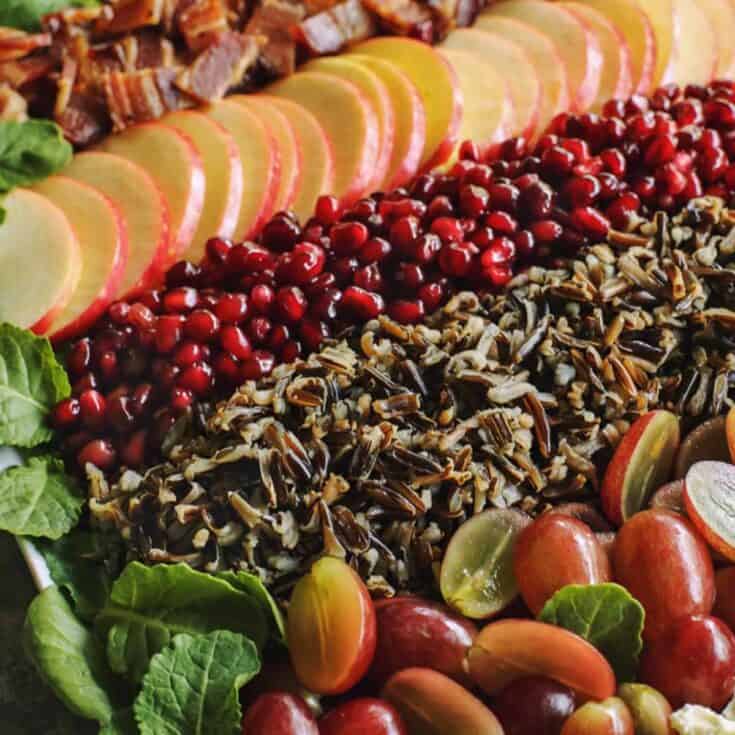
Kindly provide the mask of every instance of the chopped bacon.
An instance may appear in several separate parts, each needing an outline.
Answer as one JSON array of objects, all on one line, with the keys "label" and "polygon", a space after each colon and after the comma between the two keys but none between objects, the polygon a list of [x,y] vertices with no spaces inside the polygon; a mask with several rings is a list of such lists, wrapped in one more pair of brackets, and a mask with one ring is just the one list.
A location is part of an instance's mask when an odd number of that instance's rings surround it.
[{"label": "chopped bacon", "polygon": [[223,97],[229,88],[240,84],[246,72],[256,61],[261,47],[260,39],[253,36],[234,32],[229,32],[220,36],[214,44],[200,54],[190,67],[180,73],[176,81],[177,87],[197,101],[204,104]]},{"label": "chopped bacon", "polygon": [[245,29],[246,33],[267,37],[267,42],[261,54],[261,59],[271,72],[281,77],[293,73],[296,61],[295,44],[290,31],[291,27],[299,23],[304,18],[304,10],[302,6],[279,0],[266,0],[255,10]]},{"label": "chopped bacon", "polygon": [[129,35],[117,41],[99,45],[90,50],[88,55],[97,76],[114,71],[120,71],[131,72],[139,69],[165,67],[172,66],[175,62],[175,55],[172,43],[160,35],[148,30],[144,30],[134,34]]},{"label": "chopped bacon", "polygon": [[432,25],[432,15],[429,9],[415,0],[364,0],[365,7],[378,17],[382,26],[391,32],[401,35],[408,35],[424,39],[428,30]]},{"label": "chopped bacon", "polygon": [[32,82],[47,76],[56,68],[57,62],[49,56],[33,56],[19,60],[0,63],[0,82],[5,82],[15,89],[21,89]]},{"label": "chopped bacon", "polygon": [[22,96],[6,84],[0,84],[0,121],[21,122],[27,120],[27,103],[24,97]]},{"label": "chopped bacon", "polygon": [[90,145],[98,141],[109,132],[110,126],[106,107],[103,101],[91,94],[82,94],[74,92],[71,97],[63,112],[55,118],[68,141],[79,147]]},{"label": "chopped bacon", "polygon": [[133,72],[112,72],[103,79],[102,85],[113,126],[116,131],[122,130],[133,124],[158,119],[168,112],[189,106],[175,86],[175,81],[181,70],[173,68],[146,69]]},{"label": "chopped bacon", "polygon": [[100,16],[97,22],[95,30],[100,33],[119,33],[131,31],[147,26],[157,26],[161,21],[163,10],[164,0],[114,0],[111,4],[112,14],[107,13]]},{"label": "chopped bacon", "polygon": [[188,47],[193,51],[200,51],[208,47],[218,35],[229,30],[227,19],[227,10],[223,0],[183,0],[177,11],[176,20],[179,29]]},{"label": "chopped bacon", "polygon": [[345,46],[367,38],[375,34],[376,30],[375,22],[370,14],[364,8],[361,0],[347,0],[330,9],[319,13],[303,21],[294,31],[295,36],[301,43],[305,45],[311,54],[319,55],[337,52]]},{"label": "chopped bacon", "polygon": [[47,47],[51,45],[53,39],[49,33],[29,34],[11,28],[0,27],[0,62],[10,61],[20,59],[28,55],[32,52],[38,49]]}]

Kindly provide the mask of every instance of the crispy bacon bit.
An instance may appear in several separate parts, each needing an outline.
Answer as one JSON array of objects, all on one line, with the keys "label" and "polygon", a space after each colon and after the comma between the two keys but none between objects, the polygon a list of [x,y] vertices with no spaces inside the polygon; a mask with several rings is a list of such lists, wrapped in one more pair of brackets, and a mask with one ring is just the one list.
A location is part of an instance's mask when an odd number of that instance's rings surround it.
[{"label": "crispy bacon bit", "polygon": [[268,41],[261,55],[261,59],[271,72],[277,75],[287,75],[293,73],[296,59],[295,52],[295,45],[289,29],[300,22],[304,16],[304,10],[302,6],[279,0],[265,0],[254,12],[246,27],[246,33],[265,36]]},{"label": "crispy bacon bit", "polygon": [[73,144],[77,146],[87,146],[100,140],[109,130],[109,119],[104,102],[92,94],[80,94],[75,92],[71,96],[62,113],[54,119],[62,129],[66,138]]},{"label": "crispy bacon bit", "polygon": [[0,63],[0,81],[8,84],[15,89],[21,89],[30,83],[47,76],[56,68],[57,62],[49,56],[34,56],[19,60]]},{"label": "crispy bacon bit", "polygon": [[176,81],[176,86],[202,104],[222,98],[229,88],[240,84],[245,73],[256,62],[261,46],[259,38],[248,35],[231,32],[220,36],[217,41],[199,55],[189,68],[180,73]]},{"label": "crispy bacon bit", "polygon": [[164,0],[113,0],[111,6],[113,11],[112,15],[104,14],[100,16],[96,25],[96,31],[100,33],[119,33],[131,31],[147,26],[155,26],[161,22],[164,4]]},{"label": "crispy bacon bit", "polygon": [[0,27],[0,62],[10,61],[20,59],[34,51],[41,48],[45,48],[51,45],[52,39],[51,35],[47,33],[40,33],[31,35],[15,29]]},{"label": "crispy bacon bit", "polygon": [[200,51],[208,47],[218,35],[229,30],[227,19],[227,10],[223,0],[183,0],[179,5],[176,16],[176,23],[188,47],[194,51]]},{"label": "crispy bacon bit", "polygon": [[303,21],[295,31],[296,38],[306,46],[311,54],[318,55],[337,52],[346,45],[365,39],[375,34],[376,30],[375,22],[372,17],[365,9],[361,0],[347,0],[330,9],[319,13]]},{"label": "crispy bacon bit", "polygon": [[430,40],[433,34],[432,23],[432,13],[426,6],[420,4],[414,0],[364,0],[365,7],[379,18],[380,24],[389,31],[400,35],[408,35],[426,40]]},{"label": "crispy bacon bit", "polygon": [[8,84],[0,84],[0,121],[19,122],[24,122],[27,118],[27,104],[25,98],[16,92]]},{"label": "crispy bacon bit", "polygon": [[113,72],[107,75],[103,81],[103,89],[115,131],[120,131],[133,124],[158,119],[168,112],[188,106],[176,88],[175,81],[180,71],[175,68],[145,69],[129,73]]}]

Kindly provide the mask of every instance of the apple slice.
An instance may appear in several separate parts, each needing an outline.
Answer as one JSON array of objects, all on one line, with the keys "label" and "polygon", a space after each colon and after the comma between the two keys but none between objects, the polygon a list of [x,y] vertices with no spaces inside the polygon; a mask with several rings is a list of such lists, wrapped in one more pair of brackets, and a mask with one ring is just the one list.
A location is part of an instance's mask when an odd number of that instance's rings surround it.
[{"label": "apple slice", "polygon": [[420,165],[420,170],[426,170],[443,163],[449,158],[457,142],[463,107],[463,100],[458,80],[446,61],[431,46],[412,39],[391,37],[381,37],[368,40],[353,46],[351,51],[359,54],[379,57],[396,65],[405,73],[415,86],[423,104],[426,117],[426,139]]},{"label": "apple slice", "polygon": [[3,198],[2,205],[6,212],[6,218],[0,229],[0,272],[2,279],[0,290],[0,319],[43,335],[59,314],[67,306],[80,278],[82,263],[80,246],[74,231],[64,212],[38,193],[25,189],[16,189]]},{"label": "apple slice", "polygon": [[631,59],[631,53],[625,37],[617,25],[613,24],[606,16],[590,6],[575,2],[563,2],[559,3],[582,21],[587,23],[592,32],[597,36],[603,56],[603,63],[598,94],[593,109],[600,110],[606,101],[612,99],[626,99],[632,94],[633,90]]},{"label": "apple slice", "polygon": [[578,4],[583,4],[600,12],[615,26],[625,39],[630,50],[633,87],[633,92],[646,95],[653,91],[657,60],[657,45],[652,22],[638,0],[589,0],[577,0]]},{"label": "apple slice", "polygon": [[[542,98],[542,86],[534,66],[529,57],[519,45],[492,32],[478,29],[462,28],[452,32],[442,44],[442,48],[458,50],[471,53],[478,59],[490,65],[502,79],[510,80],[509,92],[512,102],[515,120],[509,134],[531,138],[537,128]],[[465,107],[469,103],[465,97]]]},{"label": "apple slice", "polygon": [[169,207],[171,230],[170,251],[167,265],[178,259],[188,248],[196,232],[204,205],[206,184],[202,159],[190,138],[182,133],[158,123],[147,123],[130,128],[121,134],[108,137],[98,148],[102,151],[120,156],[140,166],[151,176],[165,196]]},{"label": "apple slice", "polygon": [[196,232],[184,257],[193,262],[198,262],[204,255],[206,241],[211,237],[230,238],[235,232],[238,221],[240,208],[243,197],[243,171],[238,149],[232,136],[219,124],[199,112],[187,110],[167,114],[160,122],[190,137],[202,158],[206,183],[204,204]]},{"label": "apple slice", "polygon": [[459,80],[465,103],[458,141],[471,140],[478,144],[484,153],[492,144],[508,138],[513,128],[515,117],[507,81],[489,64],[485,63],[472,53],[443,47],[440,52],[452,66]]},{"label": "apple slice", "polygon": [[324,129],[333,147],[335,158],[335,193],[346,206],[369,193],[373,177],[373,166],[378,157],[379,137],[379,127],[376,115],[366,96],[351,82],[321,72],[309,71],[294,74],[273,84],[266,90],[269,94],[291,100],[301,105],[314,114]]},{"label": "apple slice", "polygon": [[706,15],[715,34],[717,42],[718,61],[715,71],[715,77],[721,79],[731,77],[735,71],[735,44],[732,40],[732,30],[735,26],[735,2],[731,0],[698,0],[698,5],[701,11]]},{"label": "apple slice", "polygon": [[722,416],[717,416],[702,423],[688,433],[682,442],[677,455],[674,471],[674,479],[683,479],[691,466],[697,462],[707,460],[728,462],[730,458],[726,428],[726,418]]},{"label": "apple slice", "polygon": [[70,339],[87,330],[100,316],[117,295],[125,270],[128,254],[128,235],[125,221],[118,207],[98,190],[89,185],[65,176],[57,175],[48,178],[35,185],[34,190],[45,197],[63,211],[76,234],[80,245],[82,257],[82,272],[78,283],[67,305],[57,316],[50,328],[52,341],[59,342]]},{"label": "apple slice", "polygon": [[661,85],[676,81],[675,76],[675,61],[677,52],[676,48],[677,42],[676,36],[677,22],[674,5],[675,0],[636,0],[647,15],[651,23],[656,43],[656,62],[650,91]]},{"label": "apple slice", "polygon": [[287,210],[291,208],[299,190],[303,172],[303,155],[298,143],[294,123],[265,96],[243,95],[232,95],[227,100],[246,106],[272,134],[280,154],[280,179],[274,205],[274,211]]},{"label": "apple slice", "polygon": [[70,165],[63,171],[64,175],[96,188],[116,204],[125,220],[128,232],[129,246],[128,258],[119,291],[119,298],[131,298],[144,289],[151,287],[162,279],[169,261],[170,249],[170,219],[167,201],[153,178],[139,166],[119,156],[96,151],[88,151],[76,155]]},{"label": "apple slice", "polygon": [[350,58],[370,69],[379,76],[385,85],[391,100],[394,112],[394,145],[384,188],[389,191],[403,186],[415,176],[418,170],[426,139],[426,115],[417,90],[407,75],[391,62],[380,58],[351,53]]},{"label": "apple slice", "polygon": [[394,145],[395,133],[395,112],[385,84],[375,72],[351,58],[344,56],[338,57],[322,57],[311,61],[301,68],[305,71],[315,71],[330,74],[355,84],[368,100],[377,116],[379,131],[379,141],[378,156],[374,163],[374,174],[367,191],[379,190],[385,188]]},{"label": "apple slice", "polygon": [[544,131],[554,116],[561,112],[565,112],[569,107],[569,75],[564,63],[555,45],[548,37],[531,26],[516,19],[497,15],[490,17],[481,14],[476,21],[474,27],[480,30],[487,30],[497,34],[521,46],[533,64],[542,86],[542,98],[539,113],[538,131]]},{"label": "apple slice", "polygon": [[243,105],[227,100],[215,102],[206,111],[207,116],[219,123],[231,134],[238,148],[243,174],[243,190],[238,222],[235,231],[235,239],[242,240],[250,238],[271,218],[275,211],[275,205],[280,183],[280,153],[273,136],[261,121]]},{"label": "apple slice", "polygon": [[313,114],[301,106],[287,99],[258,94],[254,100],[264,99],[284,114],[292,124],[302,159],[303,172],[298,189],[293,199],[291,208],[302,222],[311,215],[318,196],[334,191],[335,169],[334,152],[325,131]]},{"label": "apple slice", "polygon": [[618,445],[605,473],[601,489],[601,497],[604,514],[611,522],[620,526],[646,505],[652,492],[669,480],[680,441],[679,419],[673,414],[663,410],[655,410],[645,414],[635,421]]},{"label": "apple slice", "polygon": [[735,466],[728,463],[713,461],[704,461],[694,464],[688,471],[685,479],[684,496],[684,507],[689,518],[711,547],[731,562],[735,562]]},{"label": "apple slice", "polygon": [[708,17],[700,8],[697,0],[675,0],[676,36],[675,68],[673,81],[682,86],[690,83],[705,85],[713,79],[718,62],[717,37]]},{"label": "apple slice", "polygon": [[597,98],[602,70],[603,58],[598,39],[589,26],[557,3],[545,2],[538,0],[510,0],[491,5],[485,12],[491,16],[496,15],[515,18],[532,26],[554,41],[564,62],[570,78],[572,112],[584,112],[592,106]]}]

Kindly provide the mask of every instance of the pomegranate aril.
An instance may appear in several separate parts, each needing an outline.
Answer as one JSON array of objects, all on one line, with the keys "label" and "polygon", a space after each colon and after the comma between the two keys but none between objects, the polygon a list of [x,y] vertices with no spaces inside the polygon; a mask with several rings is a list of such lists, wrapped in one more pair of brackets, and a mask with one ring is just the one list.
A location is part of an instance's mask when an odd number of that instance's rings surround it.
[{"label": "pomegranate aril", "polygon": [[94,389],[88,389],[79,394],[79,402],[82,424],[91,431],[99,431],[104,427],[106,419],[106,399],[100,392]]},{"label": "pomegranate aril", "polygon": [[[523,230],[514,235],[513,242],[517,253],[521,258],[528,259],[532,256],[535,250],[536,243],[533,233],[529,230]],[[509,259],[510,260],[514,259],[512,255]]]},{"label": "pomegranate aril", "polygon": [[518,223],[511,215],[505,212],[493,212],[485,218],[485,224],[492,229],[495,234],[502,235],[513,235],[518,229]]},{"label": "pomegranate aril", "polygon": [[325,226],[330,226],[339,220],[341,209],[339,201],[336,197],[328,195],[322,195],[317,200],[315,207],[315,216],[319,223]]},{"label": "pomegranate aril", "polygon": [[401,252],[408,253],[415,239],[418,235],[420,231],[420,227],[419,220],[413,216],[406,216],[398,219],[391,225],[389,233],[389,239],[392,246],[397,248]]},{"label": "pomegranate aril", "polygon": [[489,194],[484,188],[474,185],[466,185],[460,190],[459,203],[461,214],[465,217],[478,218],[484,213],[488,205],[489,199]]},{"label": "pomegranate aril", "polygon": [[710,148],[701,152],[697,161],[697,171],[703,182],[708,183],[714,183],[724,176],[729,164],[726,154],[721,148]]},{"label": "pomegranate aril", "polygon": [[144,465],[146,456],[146,450],[148,439],[148,429],[140,429],[131,435],[129,439],[124,443],[120,450],[120,462],[125,466],[132,468],[139,468]]},{"label": "pomegranate aril", "polygon": [[233,245],[232,241],[224,238],[214,237],[208,240],[205,246],[207,258],[214,263],[222,263],[226,262]]},{"label": "pomegranate aril", "polygon": [[373,263],[381,262],[391,254],[392,250],[391,244],[386,240],[380,237],[376,237],[368,240],[360,250],[358,254],[359,262],[363,265],[369,265]]},{"label": "pomegranate aril", "polygon": [[468,243],[458,243],[452,242],[443,246],[439,254],[439,265],[441,269],[446,275],[461,278],[465,277],[470,273],[473,257],[477,248]]},{"label": "pomegranate aril", "polygon": [[77,456],[77,461],[80,467],[84,468],[88,462],[102,470],[111,470],[115,465],[117,461],[117,456],[114,448],[109,440],[99,439],[95,439],[86,444],[79,452]]},{"label": "pomegranate aril", "polygon": [[66,362],[66,367],[73,377],[81,376],[90,367],[92,355],[91,343],[89,338],[83,338],[73,344],[67,355]]},{"label": "pomegranate aril", "polygon": [[596,178],[600,185],[599,200],[608,201],[616,196],[620,188],[620,183],[617,177],[610,173],[600,173]]},{"label": "pomegranate aril", "polygon": [[500,158],[506,161],[512,161],[517,160],[528,154],[528,145],[526,139],[522,137],[514,137],[503,142],[500,147]]},{"label": "pomegranate aril", "polygon": [[353,277],[353,284],[369,291],[379,292],[383,290],[383,279],[379,267],[375,264],[358,268]]},{"label": "pomegranate aril", "polygon": [[173,362],[180,367],[185,367],[194,363],[202,359],[202,349],[199,343],[192,341],[183,341],[176,349],[173,355]]},{"label": "pomegranate aril", "polygon": [[215,316],[224,324],[239,324],[248,316],[248,297],[243,293],[227,293],[220,296],[213,308]]},{"label": "pomegranate aril", "polygon": [[303,318],[306,313],[308,304],[305,296],[302,290],[295,286],[281,287],[276,294],[276,304],[278,315],[286,322],[294,323]]},{"label": "pomegranate aril", "polygon": [[108,351],[102,353],[97,360],[97,368],[102,380],[108,384],[114,383],[119,378],[119,365],[117,355],[113,351]]},{"label": "pomegranate aril", "polygon": [[571,215],[574,226],[584,235],[594,240],[603,240],[608,234],[610,227],[609,221],[597,210],[591,207],[579,207],[572,211]]},{"label": "pomegranate aril", "polygon": [[667,163],[673,160],[677,150],[677,139],[672,135],[655,135],[646,144],[644,152],[644,162],[648,167],[653,168]]},{"label": "pomegranate aril", "polygon": [[110,305],[107,312],[108,317],[114,324],[121,325],[125,325],[127,322],[131,307],[127,302],[119,301]]},{"label": "pomegranate aril", "polygon": [[393,277],[396,284],[400,290],[404,287],[412,291],[418,289],[425,281],[425,275],[424,271],[420,265],[413,263],[400,263]]},{"label": "pomegranate aril", "polygon": [[[202,342],[207,342],[215,338],[220,328],[220,321],[214,313],[206,309],[199,309],[192,312],[186,317],[183,328],[184,334],[189,338],[195,341]],[[170,326],[165,326],[169,323],[164,321],[164,329],[174,329],[173,317],[159,317],[159,319],[166,319],[170,320]]]},{"label": "pomegranate aril", "polygon": [[453,217],[456,213],[454,205],[449,197],[445,195],[439,195],[434,197],[428,207],[425,219],[428,223],[441,217]]},{"label": "pomegranate aril", "polygon": [[251,340],[257,344],[262,344],[267,340],[272,328],[272,322],[266,317],[258,316],[250,319],[246,326],[247,333]]},{"label": "pomegranate aril", "polygon": [[425,316],[425,308],[422,300],[408,300],[401,299],[391,302],[388,306],[388,315],[396,321],[407,324],[419,322]]},{"label": "pomegranate aril", "polygon": [[573,177],[567,180],[563,190],[565,198],[569,203],[571,207],[585,206],[593,204],[601,193],[601,186],[599,180],[595,177],[590,175],[586,175],[581,177]]},{"label": "pomegranate aril", "polygon": [[464,238],[464,231],[459,220],[452,217],[440,217],[431,222],[431,232],[439,237],[443,244],[452,243],[460,243]]},{"label": "pomegranate aril", "polygon": [[[187,410],[194,403],[194,394],[188,389],[176,386],[172,389],[169,400],[169,404],[171,408],[175,413],[180,414]],[[235,362],[235,371],[237,374],[237,365]]]},{"label": "pomegranate aril", "polygon": [[56,405],[53,410],[51,416],[51,422],[56,429],[67,431],[71,430],[78,424],[81,413],[80,402],[75,398],[67,398]]},{"label": "pomegranate aril", "polygon": [[334,225],[330,230],[329,234],[332,250],[338,255],[343,256],[356,254],[367,241],[370,234],[368,228],[362,222],[345,222]]},{"label": "pomegranate aril", "polygon": [[[155,337],[155,345],[156,349],[159,353],[164,354],[171,352],[178,344],[183,336],[185,324],[183,318],[179,315],[163,315],[157,317],[154,329]],[[196,335],[190,334],[189,336],[197,338]]]},{"label": "pomegranate aril", "polygon": [[225,325],[220,332],[220,342],[222,348],[240,360],[244,360],[250,357],[252,350],[250,342],[245,334],[239,327],[231,325]]},{"label": "pomegranate aril", "polygon": [[512,240],[504,237],[497,237],[487,250],[483,252],[480,258],[480,262],[484,268],[488,267],[494,263],[506,263],[512,260],[515,256],[516,249],[515,244]]},{"label": "pomegranate aril", "polygon": [[513,274],[511,266],[506,263],[502,263],[498,264],[493,264],[488,268],[484,272],[486,276],[492,285],[499,288],[506,285],[511,279]]},{"label": "pomegranate aril", "polygon": [[158,358],[153,362],[151,372],[153,378],[158,385],[165,389],[170,388],[175,382],[181,371],[180,367],[161,358]]},{"label": "pomegranate aril", "polygon": [[687,184],[687,180],[686,176],[671,164],[667,164],[658,169],[655,180],[658,194],[674,197],[683,192]]},{"label": "pomegranate aril", "polygon": [[212,384],[213,372],[211,367],[208,363],[200,362],[186,368],[179,375],[176,382],[178,386],[189,390],[197,396],[201,397],[205,397],[209,391]]},{"label": "pomegranate aril", "polygon": [[309,309],[309,313],[319,319],[326,321],[333,321],[337,316],[339,303],[342,298],[342,292],[334,288],[330,288],[324,291],[322,295],[313,300]]},{"label": "pomegranate aril", "polygon": [[[194,286],[198,284],[199,279],[201,275],[201,269],[196,265],[188,261],[179,261],[172,266],[166,273],[166,285],[169,289],[180,287]],[[139,299],[155,312],[157,311],[149,302],[144,299]],[[150,294],[149,298],[156,299],[155,295]]]},{"label": "pomegranate aril", "polygon": [[287,363],[292,362],[301,356],[302,349],[300,343],[295,340],[289,340],[284,345],[281,351],[280,358],[282,362]]},{"label": "pomegranate aril", "polygon": [[600,158],[606,171],[620,178],[625,175],[627,168],[627,162],[625,157],[621,151],[615,148],[611,148],[602,151],[600,154]]},{"label": "pomegranate aril", "polygon": [[298,224],[290,217],[283,213],[279,213],[270,220],[263,228],[260,239],[262,245],[269,250],[283,252],[292,249],[301,236],[301,229]]},{"label": "pomegranate aril", "polygon": [[275,364],[275,358],[273,354],[267,351],[261,350],[255,350],[250,358],[242,363],[240,373],[241,380],[257,380],[270,374]]},{"label": "pomegranate aril", "polygon": [[99,381],[97,377],[93,372],[90,371],[83,374],[72,384],[72,393],[75,395],[80,395],[84,390],[95,389],[99,386]]},{"label": "pomegranate aril", "polygon": [[536,182],[531,184],[521,192],[520,201],[520,209],[526,216],[534,220],[548,218],[551,213],[553,203],[554,193],[551,187],[544,182]]},{"label": "pomegranate aril", "polygon": [[368,321],[375,318],[384,311],[385,307],[383,299],[379,294],[370,292],[356,286],[350,286],[343,293],[340,305],[340,311],[352,317],[356,317],[361,321]]},{"label": "pomegranate aril", "polygon": [[[270,349],[275,352],[279,352],[287,341],[291,339],[291,330],[286,324],[276,324],[273,328],[268,337],[267,344]],[[239,356],[233,350],[233,354],[237,357]]]},{"label": "pomegranate aril", "polygon": [[554,177],[557,176],[562,176],[570,173],[575,163],[575,158],[574,154],[558,145],[554,145],[543,153],[541,157],[542,165],[542,169],[546,175]]},{"label": "pomegranate aril", "polygon": [[424,305],[426,312],[430,313],[438,308],[442,303],[444,296],[444,290],[441,284],[442,283],[434,282],[423,285],[419,290],[418,295],[419,299]]},{"label": "pomegranate aril", "polygon": [[343,286],[351,283],[359,266],[359,262],[355,256],[345,256],[331,261],[331,270],[335,277],[337,285]]},{"label": "pomegranate aril", "polygon": [[436,235],[432,233],[427,233],[418,237],[414,242],[412,248],[411,257],[420,264],[426,265],[433,262],[441,249],[442,245],[440,238]]},{"label": "pomegranate aril", "polygon": [[107,408],[106,415],[108,423],[119,433],[124,433],[130,430],[135,422],[135,416],[133,412],[130,397],[126,395],[120,395],[110,398],[108,395],[107,402]]},{"label": "pomegranate aril", "polygon": [[299,325],[299,334],[306,350],[310,352],[316,351],[324,340],[330,336],[329,328],[325,322],[311,319],[306,319]]},{"label": "pomegranate aril", "polygon": [[238,360],[227,353],[221,352],[214,357],[213,362],[213,367],[217,380],[218,385],[230,387],[236,383],[239,378],[240,364]]},{"label": "pomegranate aril", "polygon": [[720,129],[731,129],[735,127],[735,103],[722,97],[704,102],[703,110],[707,125]]}]

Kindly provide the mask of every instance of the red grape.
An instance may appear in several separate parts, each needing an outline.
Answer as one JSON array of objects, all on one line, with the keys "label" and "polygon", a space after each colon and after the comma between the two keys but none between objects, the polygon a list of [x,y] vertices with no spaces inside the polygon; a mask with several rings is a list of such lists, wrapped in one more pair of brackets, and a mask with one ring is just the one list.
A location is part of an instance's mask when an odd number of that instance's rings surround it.
[{"label": "red grape", "polygon": [[505,735],[558,735],[566,719],[575,711],[575,694],[571,689],[551,679],[539,676],[519,678],[504,688],[493,700],[493,710],[503,726]]},{"label": "red grape", "polygon": [[370,698],[358,698],[347,702],[330,711],[319,720],[319,735],[408,735],[408,732],[397,710],[388,702],[380,699]]},{"label": "red grape", "polygon": [[634,723],[631,715],[624,702],[615,696],[600,702],[588,702],[575,712],[567,721],[561,731],[561,735],[634,735]]},{"label": "red grape", "polygon": [[248,708],[242,723],[242,735],[319,735],[319,729],[306,703],[299,697],[293,694],[285,692],[275,692],[262,695]]}]

